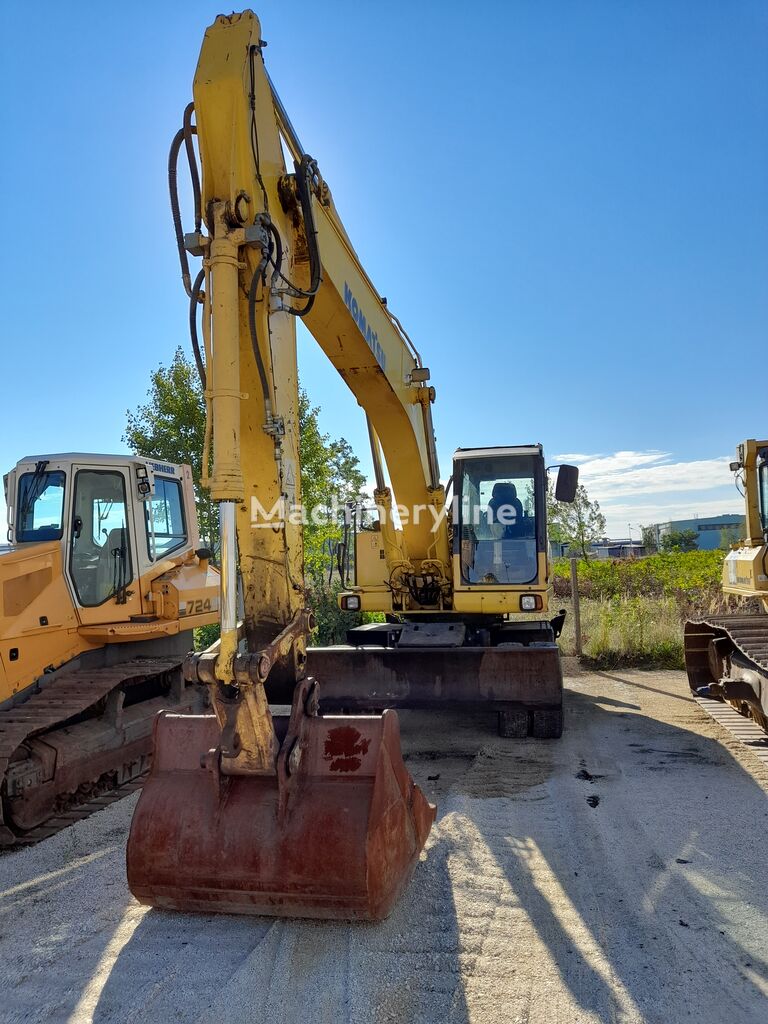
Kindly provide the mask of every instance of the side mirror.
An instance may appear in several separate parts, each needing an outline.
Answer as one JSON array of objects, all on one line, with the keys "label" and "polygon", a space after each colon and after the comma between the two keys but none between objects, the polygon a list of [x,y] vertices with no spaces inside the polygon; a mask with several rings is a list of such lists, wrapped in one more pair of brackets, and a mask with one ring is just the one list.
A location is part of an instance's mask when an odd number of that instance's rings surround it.
[{"label": "side mirror", "polygon": [[555,489],[555,500],[559,502],[571,503],[575,500],[579,476],[579,469],[575,466],[564,464],[559,467]]}]

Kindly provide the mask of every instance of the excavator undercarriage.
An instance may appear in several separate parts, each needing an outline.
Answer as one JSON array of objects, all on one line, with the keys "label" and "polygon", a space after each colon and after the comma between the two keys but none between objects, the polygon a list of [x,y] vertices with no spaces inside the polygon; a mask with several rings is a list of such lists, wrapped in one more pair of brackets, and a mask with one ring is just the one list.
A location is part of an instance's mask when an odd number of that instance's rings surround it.
[{"label": "excavator undercarriage", "polygon": [[752,720],[768,734],[768,614],[731,615],[688,621],[685,626],[685,661],[690,687],[694,694],[705,696],[726,702],[742,715]]},{"label": "excavator undercarriage", "polygon": [[473,711],[483,709],[496,714],[499,736],[511,737],[559,738],[563,729],[563,684],[559,649],[553,639],[531,645],[435,647],[360,646],[308,648],[308,670],[323,681],[320,705],[323,711],[371,712],[387,708],[420,709],[462,708]]},{"label": "excavator undercarriage", "polygon": [[41,679],[40,685],[24,695],[25,700],[0,712],[0,848],[28,845],[46,838],[103,807],[140,785],[151,763],[153,719],[163,708],[193,713],[203,711],[208,703],[207,689],[184,682],[180,656],[131,657],[103,667],[69,668]]}]

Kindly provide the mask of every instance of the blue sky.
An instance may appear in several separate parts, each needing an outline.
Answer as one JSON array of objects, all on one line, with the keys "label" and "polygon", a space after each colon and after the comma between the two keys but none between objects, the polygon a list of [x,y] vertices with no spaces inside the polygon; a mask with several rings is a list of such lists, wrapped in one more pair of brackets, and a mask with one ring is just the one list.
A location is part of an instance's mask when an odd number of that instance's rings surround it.
[{"label": "blue sky", "polygon": [[[763,0],[637,0],[529,0],[525,2],[293,3],[266,1],[259,4],[268,68],[306,148],[316,157],[367,271],[422,351],[437,390],[435,421],[444,474],[455,446],[543,442],[549,455],[578,455],[588,489],[602,503],[612,534],[626,534],[628,524],[741,509],[726,463],[738,440],[768,432],[764,374],[768,320],[768,7]],[[166,152],[187,101],[202,36],[218,8],[192,0],[122,5],[5,1],[0,18],[0,114],[3,140],[2,355],[5,378],[0,464],[6,470],[22,455],[55,450],[120,451],[126,411],[144,398],[150,372],[187,340],[186,302],[179,279],[166,192]],[[328,432],[347,437],[368,469],[366,436],[361,411],[305,333],[300,339],[301,374]]]}]

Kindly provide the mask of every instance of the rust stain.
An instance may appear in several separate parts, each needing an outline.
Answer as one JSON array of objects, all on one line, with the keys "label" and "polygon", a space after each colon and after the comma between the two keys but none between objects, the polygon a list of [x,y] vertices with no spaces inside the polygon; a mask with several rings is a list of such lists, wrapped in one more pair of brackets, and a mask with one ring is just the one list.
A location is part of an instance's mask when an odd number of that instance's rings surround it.
[{"label": "rust stain", "polygon": [[362,759],[369,749],[370,739],[361,737],[359,730],[352,726],[347,725],[335,728],[329,731],[325,741],[324,752],[324,760],[331,762],[329,771],[338,772],[355,772],[361,767]]}]

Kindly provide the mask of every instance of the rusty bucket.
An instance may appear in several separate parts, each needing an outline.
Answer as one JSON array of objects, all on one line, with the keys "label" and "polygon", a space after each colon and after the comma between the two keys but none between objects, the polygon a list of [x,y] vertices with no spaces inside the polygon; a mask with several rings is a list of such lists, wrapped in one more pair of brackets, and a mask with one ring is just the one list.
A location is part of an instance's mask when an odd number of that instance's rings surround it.
[{"label": "rusty bucket", "polygon": [[156,721],[154,764],[134,814],[127,850],[128,883],[133,894],[140,902],[167,909],[314,918],[379,920],[386,917],[409,882],[436,814],[407,771],[402,759],[397,714],[391,710],[375,716],[302,716],[295,700],[291,719],[275,719],[276,734],[284,736],[275,775],[223,775],[215,750],[221,733],[215,715],[161,714]]}]

